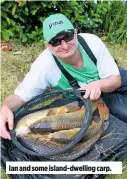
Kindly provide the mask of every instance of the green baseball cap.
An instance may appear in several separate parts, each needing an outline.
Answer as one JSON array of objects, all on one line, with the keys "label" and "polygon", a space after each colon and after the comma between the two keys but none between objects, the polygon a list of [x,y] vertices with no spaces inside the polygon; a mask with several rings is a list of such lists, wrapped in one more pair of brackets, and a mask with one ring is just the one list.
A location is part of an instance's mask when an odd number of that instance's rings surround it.
[{"label": "green baseball cap", "polygon": [[55,14],[51,15],[44,20],[43,23],[43,33],[45,41],[48,42],[52,39],[58,34],[63,31],[68,32],[70,32],[68,31],[74,29],[74,27],[70,20],[64,15],[59,13],[60,14]]}]

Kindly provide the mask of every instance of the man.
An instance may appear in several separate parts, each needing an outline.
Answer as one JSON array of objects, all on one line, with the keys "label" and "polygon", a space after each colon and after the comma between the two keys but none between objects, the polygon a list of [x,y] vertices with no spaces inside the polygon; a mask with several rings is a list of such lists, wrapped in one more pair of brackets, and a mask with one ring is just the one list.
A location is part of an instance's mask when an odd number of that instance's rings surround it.
[{"label": "man", "polygon": [[[23,81],[16,89],[13,95],[8,96],[5,100],[2,106],[1,113],[1,135],[3,138],[11,140],[10,135],[6,128],[6,123],[11,130],[13,127],[13,112],[15,111],[22,105],[33,97],[45,91],[49,87],[56,89],[64,89],[71,88],[68,81],[62,73],[54,60],[53,55],[55,55],[60,62],[69,73],[76,79],[82,90],[86,90],[84,98],[90,97],[91,100],[97,100],[101,95],[106,103],[110,108],[111,112],[115,115],[120,117],[122,113],[125,119],[127,116],[127,112],[122,112],[120,108],[115,105],[113,93],[112,92],[121,87],[121,79],[120,75],[119,70],[114,60],[101,40],[97,36],[90,34],[79,34],[85,39],[93,53],[97,59],[97,65],[95,65],[86,53],[80,44],[77,39],[77,33],[72,24],[63,14],[54,14],[45,19],[43,23],[43,31],[45,42],[47,49],[43,51],[33,64],[30,70]],[[123,104],[124,108],[127,107],[123,102],[127,97],[121,100],[119,105]],[[111,104],[116,107],[116,111],[113,111]]]}]

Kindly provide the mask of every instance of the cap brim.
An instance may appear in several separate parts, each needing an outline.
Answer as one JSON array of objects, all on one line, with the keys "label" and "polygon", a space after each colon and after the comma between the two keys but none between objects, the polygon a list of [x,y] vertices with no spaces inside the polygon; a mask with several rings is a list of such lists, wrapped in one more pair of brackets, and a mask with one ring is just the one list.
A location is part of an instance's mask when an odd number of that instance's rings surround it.
[{"label": "cap brim", "polygon": [[70,34],[74,33],[74,29],[66,29],[68,30],[64,30],[55,35],[48,43],[49,43],[57,37],[61,35],[69,34],[72,33]]}]

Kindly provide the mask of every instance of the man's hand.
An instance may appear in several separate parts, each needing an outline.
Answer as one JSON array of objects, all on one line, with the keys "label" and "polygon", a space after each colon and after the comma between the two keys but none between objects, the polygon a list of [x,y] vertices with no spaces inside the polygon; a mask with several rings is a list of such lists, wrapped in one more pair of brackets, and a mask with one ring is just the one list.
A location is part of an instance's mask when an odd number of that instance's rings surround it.
[{"label": "man's hand", "polygon": [[78,89],[82,90],[86,90],[86,92],[84,96],[85,99],[89,97],[90,97],[90,100],[96,100],[101,96],[101,92],[112,92],[121,86],[121,79],[120,75],[116,75],[118,76],[110,76],[104,79],[101,79],[90,83]]},{"label": "man's hand", "polygon": [[89,96],[90,98],[90,100],[97,100],[101,95],[101,84],[99,80],[97,81],[92,82],[88,84],[87,84],[84,86],[78,89],[82,90],[86,90],[85,95],[83,96],[86,100]]},{"label": "man's hand", "polygon": [[7,107],[9,106],[3,106],[0,113],[0,122],[1,126],[0,124],[1,137],[5,138],[3,139],[7,139],[11,140],[11,138],[10,134],[7,130],[7,125],[10,130],[14,129],[13,128],[13,112]]},{"label": "man's hand", "polygon": [[24,101],[18,96],[14,94],[9,96],[8,96],[3,103],[0,113],[0,133],[1,131],[0,136],[4,138],[4,139],[8,139],[11,140],[11,137],[9,131],[6,129],[8,129],[12,130],[13,128],[14,123],[13,119],[14,121],[13,117],[14,119],[13,112],[15,111],[21,106],[24,104]]}]

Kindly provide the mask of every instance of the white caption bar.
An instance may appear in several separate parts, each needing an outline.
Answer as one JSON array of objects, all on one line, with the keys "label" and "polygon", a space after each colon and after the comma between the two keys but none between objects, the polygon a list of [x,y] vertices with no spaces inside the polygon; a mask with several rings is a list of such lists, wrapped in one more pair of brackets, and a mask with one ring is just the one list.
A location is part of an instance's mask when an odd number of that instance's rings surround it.
[{"label": "white caption bar", "polygon": [[122,162],[82,162],[84,161],[76,162],[71,161],[67,162],[60,161],[54,162],[42,162],[38,161],[40,162],[6,162],[6,173],[9,174],[122,174]]}]

